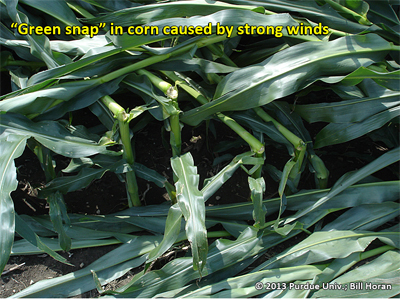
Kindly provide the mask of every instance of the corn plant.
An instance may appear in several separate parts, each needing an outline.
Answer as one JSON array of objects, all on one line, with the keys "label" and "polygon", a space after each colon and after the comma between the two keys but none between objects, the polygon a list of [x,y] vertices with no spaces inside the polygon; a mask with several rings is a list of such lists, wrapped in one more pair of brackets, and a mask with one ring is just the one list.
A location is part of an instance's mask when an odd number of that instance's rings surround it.
[{"label": "corn plant", "polygon": [[[12,297],[73,297],[95,288],[103,297],[345,297],[349,296],[390,297],[400,294],[399,267],[398,195],[399,188],[397,164],[400,159],[398,131],[399,107],[399,6],[389,1],[337,1],[319,0],[302,2],[266,0],[182,1],[52,1],[1,0],[1,71],[12,91],[0,94],[0,271],[4,269],[10,256],[46,253],[59,262],[70,264],[59,252],[82,248],[120,244],[117,248],[81,270],[31,285]],[[87,187],[107,172],[111,173],[124,182],[127,196],[125,209],[106,215],[82,215],[70,212],[64,195]],[[30,150],[36,155],[46,179],[35,191],[49,203],[49,215],[17,215],[11,193],[18,185],[15,161],[25,150]],[[150,124],[160,124],[170,139],[165,151],[170,156],[172,179],[143,164],[135,154],[135,137]],[[202,183],[193,153],[183,151],[183,130],[205,127],[207,137],[216,134],[217,146],[208,145],[211,152],[220,146],[222,155],[214,160],[220,167]],[[382,154],[369,156],[356,152],[363,166],[346,171],[339,170],[340,177],[332,182],[327,159],[338,155],[336,146],[361,138],[381,144]],[[37,34],[20,35],[11,25],[17,23],[83,27],[107,24],[93,37],[82,34],[49,36]],[[218,190],[225,190],[227,181],[242,171],[246,179],[239,186],[247,190],[248,197],[238,204],[226,199],[220,206],[206,203]],[[169,200],[159,206],[142,202],[138,180],[145,180],[167,194]],[[168,34],[162,30],[167,26],[211,27],[210,34]],[[103,286],[136,268],[140,270],[129,283],[117,289],[106,291]],[[183,244],[190,244],[188,253],[153,270],[154,264]],[[88,108],[100,125],[86,126],[69,116]],[[343,290],[361,279],[365,283],[391,285],[384,290]],[[251,31],[246,34],[238,33],[245,23],[249,28],[283,28],[268,35]],[[158,28],[158,34],[128,34],[128,26]],[[237,139],[226,143],[218,139],[222,126]],[[275,152],[286,158],[281,168],[270,163]],[[276,195],[266,194],[268,180],[277,181]],[[56,166],[57,155],[70,162],[61,172]],[[283,251],[261,258],[284,241],[287,245]],[[312,30],[307,34],[292,34],[291,28]],[[390,174],[390,179],[379,179],[380,169]],[[238,143],[242,152],[233,154],[229,151]],[[117,27],[125,30],[121,35],[112,33]],[[313,30],[325,26],[326,34]],[[335,290],[326,285],[344,287]]]}]

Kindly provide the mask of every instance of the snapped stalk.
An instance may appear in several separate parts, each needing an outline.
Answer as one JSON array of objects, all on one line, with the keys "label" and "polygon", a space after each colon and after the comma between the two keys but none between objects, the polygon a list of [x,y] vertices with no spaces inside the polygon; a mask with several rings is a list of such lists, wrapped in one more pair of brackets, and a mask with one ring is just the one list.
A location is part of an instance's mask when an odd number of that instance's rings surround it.
[{"label": "snapped stalk", "polygon": [[[257,107],[253,109],[257,114],[261,118],[266,122],[272,122],[281,134],[294,146],[295,150],[295,157],[297,162],[290,173],[289,177],[294,183],[299,178],[298,175],[301,170],[301,166],[303,162],[307,147],[304,141],[289,130],[269,115],[261,107]],[[321,189],[326,189],[329,175],[329,172],[326,168],[322,160],[315,154],[311,153],[308,157],[315,171],[316,183],[317,187]]]},{"label": "snapped stalk", "polygon": [[[179,111],[179,108],[177,100],[178,94],[176,87],[160,78],[147,70],[142,69],[137,71],[138,74],[147,76],[154,86],[155,86],[165,94],[172,102],[175,108]],[[179,114],[174,114],[169,117],[170,125],[171,128],[170,141],[173,157],[179,156],[181,153],[181,126],[179,120]]]},{"label": "snapped stalk", "polygon": [[[239,135],[242,139],[248,143],[252,150],[257,154],[263,154],[265,149],[263,144],[256,138],[240,125],[233,119],[219,112],[215,114],[222,122],[228,126]],[[175,82],[175,84],[179,86],[195,99],[201,104],[205,104],[209,102],[202,94],[190,86],[175,74],[171,71],[163,71],[161,72]]]},{"label": "snapped stalk", "polygon": [[135,171],[133,169],[134,160],[134,156],[132,147],[131,143],[129,126],[128,115],[122,107],[109,96],[105,96],[100,99],[108,108],[114,115],[114,116],[118,121],[120,134],[120,138],[123,146],[123,156],[131,167],[133,170],[126,172],[126,185],[128,200],[129,207],[136,206],[141,206],[140,199],[138,193],[138,187],[136,179]]},{"label": "snapped stalk", "polygon": [[300,177],[299,176],[301,172],[301,168],[304,158],[306,150],[306,145],[303,140],[294,134],[281,124],[264,111],[261,107],[253,108],[257,115],[266,122],[272,122],[279,132],[294,146],[295,150],[295,154],[294,161],[297,163],[293,167],[289,174],[288,178],[294,182],[295,186],[297,186]]}]

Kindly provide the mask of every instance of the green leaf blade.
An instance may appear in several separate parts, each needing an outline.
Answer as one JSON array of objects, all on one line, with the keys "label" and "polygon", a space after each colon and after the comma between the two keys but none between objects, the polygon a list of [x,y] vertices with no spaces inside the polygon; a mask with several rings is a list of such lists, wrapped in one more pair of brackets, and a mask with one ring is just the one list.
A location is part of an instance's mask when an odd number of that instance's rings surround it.
[{"label": "green leaf blade", "polygon": [[192,247],[193,263],[193,269],[201,271],[204,267],[206,262],[208,249],[207,231],[205,225],[205,211],[204,198],[202,192],[198,190],[199,177],[197,173],[197,169],[194,165],[193,159],[189,152],[188,154],[171,159],[171,165],[178,179],[175,185],[176,186],[178,202],[186,221],[186,231],[188,239],[191,243]]},{"label": "green leaf blade", "polygon": [[0,217],[1,221],[0,238],[0,273],[2,272],[9,258],[14,239],[15,219],[14,205],[10,194],[17,188],[18,184],[16,177],[16,168],[14,164],[14,159],[18,157],[22,154],[25,147],[27,136],[12,134],[6,131],[0,135],[0,150],[1,154],[0,161]]},{"label": "green leaf blade", "polygon": [[293,46],[276,54],[259,64],[243,68],[228,75],[218,84],[213,101],[184,113],[181,120],[191,125],[196,125],[209,116],[217,112],[243,110],[264,105],[276,99],[284,97],[304,88],[325,76],[329,76],[351,72],[361,66],[365,66],[382,59],[393,49],[393,45],[375,34],[370,34],[363,36],[353,36],[345,37],[329,42],[308,42]]},{"label": "green leaf blade", "polygon": [[21,115],[12,113],[1,114],[0,121],[0,129],[6,129],[13,133],[25,135],[31,137],[33,137],[42,144],[51,150],[67,157],[80,157],[93,155],[99,153],[116,154],[107,150],[106,146],[102,146],[92,140],[76,137],[58,122],[46,121],[38,122],[36,123]]}]

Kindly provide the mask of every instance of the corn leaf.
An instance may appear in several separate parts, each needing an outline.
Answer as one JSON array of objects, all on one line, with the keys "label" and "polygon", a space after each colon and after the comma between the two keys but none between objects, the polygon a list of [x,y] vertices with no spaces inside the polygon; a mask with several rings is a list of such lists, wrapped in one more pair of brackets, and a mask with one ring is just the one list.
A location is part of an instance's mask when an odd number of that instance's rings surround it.
[{"label": "corn leaf", "polygon": [[193,268],[201,273],[201,272],[205,265],[207,257],[208,248],[207,231],[205,225],[205,209],[204,200],[202,192],[198,190],[199,176],[192,157],[189,152],[187,154],[171,159],[171,165],[178,179],[175,185],[177,192],[177,198],[179,206],[186,221],[186,233],[191,246],[193,258]]},{"label": "corn leaf", "polygon": [[[331,290],[327,289],[318,291],[313,294],[313,297],[318,298],[326,298],[332,296],[339,298],[357,298],[374,297],[378,297],[382,296],[387,297],[392,297],[400,293],[400,285],[398,278],[400,274],[399,267],[399,263],[400,257],[398,252],[394,251],[389,251],[370,262],[360,266],[340,276],[332,281],[331,283],[345,284],[348,286],[347,290]],[[385,288],[377,289],[367,289],[367,285],[378,285],[385,286]],[[361,283],[362,288],[355,288],[356,286],[360,286]],[[353,284],[353,288],[351,288],[351,284]]]},{"label": "corn leaf", "polygon": [[24,296],[37,297],[67,297],[74,296],[86,291],[96,288],[92,275],[92,270],[96,272],[103,285],[108,282],[123,275],[132,268],[137,267],[144,263],[145,259],[144,255],[155,247],[154,242],[159,241],[161,238],[154,236],[143,236],[137,237],[133,236],[132,241],[122,245],[100,258],[88,266],[82,269],[60,277],[40,281],[18,293],[14,296],[19,298]]},{"label": "corn leaf", "polygon": [[65,1],[57,1],[49,3],[40,1],[28,0],[20,0],[20,2],[27,5],[31,7],[39,10],[61,21],[66,25],[74,26],[79,26],[81,25],[78,21],[74,14]]},{"label": "corn leaf", "polygon": [[355,99],[332,103],[324,103],[305,105],[296,105],[295,110],[300,116],[310,123],[321,121],[332,123],[355,123],[360,122],[375,114],[382,112],[388,109],[396,107],[400,104],[399,98],[400,92],[396,91],[392,91],[384,88],[378,88],[382,91],[376,95]]},{"label": "corn leaf", "polygon": [[[115,238],[122,242],[126,243],[133,238],[132,236],[126,233],[123,233],[119,231],[111,230],[105,226],[104,231],[100,229],[100,225],[98,224],[99,228],[88,228],[75,224],[69,225],[67,230],[65,230],[67,236],[73,239],[77,240],[84,239],[93,240],[109,238]],[[35,221],[42,225],[45,228],[56,231],[53,223],[49,219],[41,217],[36,217]],[[120,231],[126,231],[126,228],[125,228]],[[130,232],[130,229],[127,231]]]},{"label": "corn leaf", "polygon": [[293,216],[288,218],[287,222],[293,221],[298,217],[300,217],[317,208],[326,202],[334,196],[338,194],[356,182],[385,167],[400,160],[400,148],[396,148],[384,154],[380,157],[362,168],[352,173],[348,173],[342,176],[336,183],[330,191],[330,192],[321,198],[315,203],[300,211]]},{"label": "corn leaf", "polygon": [[[172,261],[159,270],[153,271],[146,273],[121,294],[113,297],[151,297],[157,294],[182,287],[189,282],[200,277],[199,272],[193,269],[193,258],[180,258]],[[213,243],[208,253],[207,262],[203,271],[202,276],[215,272],[244,259],[254,253],[252,251],[260,249],[258,245],[261,239],[257,236],[257,232],[253,229],[249,228],[243,232],[241,236],[235,241],[220,239]]]},{"label": "corn leaf", "polygon": [[373,240],[378,239],[389,245],[399,247],[400,236],[400,232],[374,232],[352,231],[330,230],[332,231],[315,232],[303,241],[282,253],[277,255],[255,268],[252,272],[269,269],[284,267],[310,264],[328,260],[332,258],[343,258],[354,252],[363,252]]},{"label": "corn leaf", "polygon": [[[68,56],[61,54],[57,55],[53,55],[49,44],[49,40],[46,36],[33,34],[31,35],[26,35],[26,39],[28,40],[31,47],[31,53],[36,57],[44,61],[49,68],[53,68],[62,64],[70,62],[71,60]],[[17,10],[18,0],[2,0],[3,4],[5,2],[8,13],[11,19],[15,22],[19,24],[23,23],[30,24],[29,20],[27,16],[21,12]]]},{"label": "corn leaf", "polygon": [[330,123],[319,132],[316,137],[314,147],[319,148],[330,145],[337,144],[349,141],[364,135],[375,130],[380,128],[388,122],[394,118],[400,116],[400,105],[391,108],[380,112],[375,114],[360,122],[350,123]]},{"label": "corn leaf", "polygon": [[19,215],[15,214],[15,231],[22,237],[34,246],[46,253],[52,257],[56,260],[66,264],[69,265],[73,265],[68,262],[66,258],[63,257],[51,249],[44,243],[42,242],[40,238],[24,221]]},{"label": "corn leaf", "polygon": [[[121,242],[115,239],[106,239],[104,240],[72,240],[71,245],[71,250],[76,249],[96,247],[103,246],[111,245],[120,244]],[[11,255],[25,255],[40,254],[44,252],[30,243],[26,240],[22,239],[22,240],[15,241],[12,248]],[[41,240],[44,244],[54,251],[61,251],[62,249],[59,244],[59,241],[53,238],[46,238],[42,237]]]},{"label": "corn leaf", "polygon": [[180,208],[178,204],[175,204],[169,209],[168,214],[166,221],[165,228],[164,237],[160,244],[149,253],[147,263],[149,263],[153,261],[159,257],[167,251],[176,241],[179,235],[181,228],[182,213]]},{"label": "corn leaf", "polygon": [[219,172],[214,176],[205,180],[203,189],[201,191],[203,195],[205,201],[211,197],[233,174],[239,167],[239,166],[243,164],[254,165],[260,165],[264,162],[262,158],[251,157],[255,154],[252,152],[248,152],[239,155],[235,157],[232,161]]},{"label": "corn leaf", "polygon": [[400,208],[398,204],[394,202],[386,202],[378,204],[366,204],[354,207],[347,211],[331,222],[325,226],[324,225],[323,231],[328,231],[334,228],[338,230],[344,229],[350,225],[356,230],[373,230],[394,218],[399,214]]},{"label": "corn leaf", "polygon": [[278,1],[274,0],[266,1],[238,0],[226,0],[225,2],[236,4],[261,6],[270,11],[280,13],[284,13],[289,12],[298,14],[316,23],[322,23],[334,29],[350,33],[359,33],[369,28],[365,25],[362,25],[356,22],[352,22],[335,11],[332,7],[327,4],[321,6],[316,2],[312,1],[302,2],[301,3],[288,0]]},{"label": "corn leaf", "polygon": [[356,70],[348,75],[344,77],[342,76],[329,78],[321,80],[328,83],[335,83],[339,81],[343,84],[347,86],[357,85],[365,79],[373,80],[374,81],[381,86],[389,88],[393,90],[399,90],[399,87],[397,83],[400,75],[400,70],[393,71],[389,72],[385,69],[380,70],[380,71],[364,67],[361,67]]},{"label": "corn leaf", "polygon": [[0,121],[0,129],[6,129],[10,132],[30,137],[34,137],[40,143],[56,153],[69,157],[77,157],[88,156],[100,153],[113,153],[106,149],[106,146],[101,146],[97,143],[90,140],[85,139],[73,136],[67,129],[57,122],[47,121],[38,122],[36,123],[31,121],[22,115],[11,113],[1,114]]},{"label": "corn leaf", "polygon": [[[334,75],[340,68],[340,73],[346,73],[351,72],[361,66],[367,66],[372,63],[381,60],[394,46],[373,33],[363,36],[344,37],[330,42],[309,42],[290,47],[276,54],[257,65],[243,68],[228,75],[218,84],[213,101],[184,113],[181,120],[194,126],[207,117],[217,112],[248,109],[264,105],[274,100],[291,94],[306,87],[322,77]],[[346,55],[346,60],[341,59]]]},{"label": "corn leaf", "polygon": [[223,2],[217,1],[194,0],[188,3],[184,2],[176,2],[157,4],[146,5],[128,8],[123,10],[113,12],[106,15],[89,19],[86,21],[92,24],[97,24],[101,22],[111,23],[112,21],[115,25],[126,26],[146,24],[156,21],[166,19],[177,17],[188,17],[200,15],[203,16],[227,9],[248,10],[255,9],[255,6],[247,6],[243,5],[241,6],[228,4]]},{"label": "corn leaf", "polygon": [[58,234],[60,247],[67,252],[71,249],[71,239],[68,235],[67,232],[71,224],[67,212],[66,206],[63,197],[61,193],[57,191],[57,192],[51,194],[47,199],[49,206],[49,215],[54,227]]},{"label": "corn leaf", "polygon": [[[31,77],[28,82],[28,86],[35,86],[36,84],[43,83],[47,84],[51,82],[55,79],[68,74],[98,61],[107,57],[117,54],[122,51],[113,46],[107,46],[96,50],[93,49],[80,59],[79,60],[65,65],[59,66],[49,70],[39,72]],[[81,43],[86,40],[81,40],[80,44]]]},{"label": "corn leaf", "polygon": [[71,176],[58,177],[48,183],[43,187],[39,188],[39,195],[41,198],[45,198],[49,196],[55,192],[59,192],[63,194],[85,188],[94,180],[99,179],[103,176],[105,172],[110,171],[115,171],[119,167],[123,166],[127,162],[121,159],[120,161],[108,166],[107,168],[83,168],[77,175]]},{"label": "corn leaf", "polygon": [[25,147],[27,136],[12,133],[4,130],[0,136],[0,153],[1,151],[0,166],[1,171],[0,178],[0,217],[1,221],[0,238],[0,272],[2,272],[9,258],[14,238],[15,224],[14,214],[15,216],[13,200],[10,195],[18,186],[18,182],[16,178],[16,168],[14,164],[14,159],[19,157],[22,154]]}]

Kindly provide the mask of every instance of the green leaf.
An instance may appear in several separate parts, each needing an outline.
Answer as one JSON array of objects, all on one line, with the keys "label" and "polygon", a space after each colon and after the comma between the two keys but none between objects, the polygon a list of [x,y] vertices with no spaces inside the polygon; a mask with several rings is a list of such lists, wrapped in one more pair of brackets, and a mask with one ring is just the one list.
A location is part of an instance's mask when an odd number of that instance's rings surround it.
[{"label": "green leaf", "polygon": [[245,10],[250,10],[255,8],[254,6],[236,5],[232,5],[218,1],[209,2],[204,0],[196,0],[188,2],[180,2],[160,3],[128,8],[123,10],[116,11],[100,17],[88,19],[87,22],[93,24],[97,24],[101,22],[112,23],[121,26],[130,26],[134,25],[147,24],[154,21],[163,20],[175,17],[184,17],[186,18],[199,15],[204,16],[226,9]]},{"label": "green leaf", "polygon": [[378,71],[370,68],[361,67],[356,70],[348,75],[344,77],[339,77],[337,78],[333,77],[326,80],[321,80],[328,83],[335,83],[339,78],[341,83],[347,86],[357,85],[365,79],[371,79],[380,85],[389,88],[393,90],[398,90],[398,85],[397,83],[400,77],[400,70],[389,72]]},{"label": "green leaf", "polygon": [[18,0],[22,3],[46,13],[51,16],[61,21],[66,25],[74,26],[81,26],[74,14],[65,1],[61,1],[47,2],[31,0]]},{"label": "green leaf", "polygon": [[51,249],[44,243],[43,243],[39,237],[24,221],[19,215],[15,214],[15,231],[22,237],[33,245],[39,249],[43,251],[52,257],[56,260],[66,264],[72,266],[66,259]]},{"label": "green leaf", "polygon": [[360,122],[348,123],[330,123],[319,132],[315,138],[315,143],[314,147],[319,148],[330,145],[337,144],[349,141],[364,135],[375,130],[380,128],[388,122],[394,118],[400,116],[400,104],[394,107],[380,112]]},{"label": "green leaf", "polygon": [[[112,56],[121,52],[121,50],[113,46],[106,46],[99,49],[95,50],[88,51],[87,54],[77,61],[64,65],[59,66],[52,69],[47,70],[37,73],[31,77],[28,81],[28,86],[31,87],[41,83],[46,85],[58,78],[80,69],[86,66],[88,66],[102,59]],[[80,40],[80,43],[87,42],[84,40]]]},{"label": "green leaf", "polygon": [[113,154],[113,152],[107,150],[105,146],[101,146],[90,140],[85,139],[73,136],[68,130],[57,122],[45,121],[34,123],[22,115],[11,113],[1,114],[0,121],[0,130],[6,129],[10,132],[35,138],[40,143],[56,153],[69,157],[78,157],[94,155],[98,153]]},{"label": "green leaf", "polygon": [[378,239],[388,244],[393,246],[392,243],[399,243],[400,232],[375,232],[353,231],[330,230],[332,231],[315,232],[304,240],[298,244],[273,257],[255,268],[252,272],[268,269],[311,264],[328,260],[332,258],[343,258],[354,252],[363,252],[373,240]]},{"label": "green leaf", "polygon": [[390,1],[368,1],[368,6],[369,4],[370,8],[368,12],[368,18],[373,22],[376,24],[380,24],[381,23],[386,24],[386,25],[391,27],[400,24],[399,18],[393,6],[394,2]]},{"label": "green leaf", "polygon": [[350,19],[354,18],[358,22],[363,25],[372,25],[372,23],[368,20],[366,16],[369,8],[368,4],[363,1],[359,0],[354,0],[350,1],[346,0],[325,0],[325,2],[332,6],[332,7],[344,16]]},{"label": "green leaf", "polygon": [[206,263],[208,248],[207,231],[205,225],[205,209],[204,200],[202,192],[198,190],[199,176],[197,173],[197,167],[194,166],[194,161],[190,153],[171,159],[171,165],[175,174],[178,179],[175,184],[177,195],[178,204],[186,221],[186,233],[191,246],[193,258],[193,269],[201,272]]},{"label": "green leaf", "polygon": [[179,235],[181,229],[181,225],[182,213],[180,208],[178,204],[174,204],[169,210],[166,222],[165,228],[164,237],[160,244],[149,253],[147,263],[149,263],[153,261],[159,257],[167,251],[176,241]]},{"label": "green leaf", "polygon": [[226,2],[237,4],[244,4],[261,6],[270,11],[280,13],[286,13],[288,12],[300,15],[316,23],[321,23],[335,29],[350,33],[359,33],[367,29],[368,27],[355,22],[352,22],[339,14],[330,6],[326,4],[321,6],[316,1],[296,2],[288,0],[272,1],[260,1],[226,0]]},{"label": "green leaf", "polygon": [[26,115],[31,115],[36,116],[44,112],[62,101],[67,101],[76,96],[93,87],[98,86],[98,82],[95,80],[87,80],[68,82],[45,88],[40,83],[39,85],[42,89],[31,91],[33,92],[26,93],[30,89],[23,89],[18,91],[18,94],[13,93],[3,96],[8,97],[0,102],[0,109],[9,112],[15,112]]},{"label": "green leaf", "polygon": [[39,197],[44,198],[48,197],[55,192],[59,192],[63,194],[68,194],[66,193],[82,189],[88,186],[93,180],[100,179],[104,174],[106,172],[110,170],[113,171],[127,162],[121,159],[120,161],[108,166],[107,168],[83,168],[77,175],[60,177],[56,178],[48,183],[43,187],[39,188]]},{"label": "green leaf", "polygon": [[311,123],[322,121],[331,123],[355,123],[360,122],[378,113],[397,106],[400,105],[399,96],[400,96],[400,92],[396,91],[392,91],[388,89],[375,85],[375,91],[372,95],[360,98],[332,103],[322,103],[306,105],[296,105],[293,110],[308,122]]},{"label": "green leaf", "polygon": [[400,160],[400,148],[396,148],[384,154],[372,162],[360,169],[352,173],[348,173],[342,176],[331,189],[329,193],[325,195],[316,202],[295,214],[294,216],[290,217],[286,220],[286,223],[291,222],[300,217],[314,210],[324,204],[334,196],[335,196],[344,190],[358,181],[383,168],[387,166]]},{"label": "green leaf", "polygon": [[58,234],[60,247],[67,252],[71,249],[71,239],[68,235],[67,232],[71,224],[69,218],[67,214],[66,206],[62,194],[58,191],[51,194],[47,199],[49,206],[49,215],[54,227]]},{"label": "green leaf", "polygon": [[42,280],[14,295],[19,298],[26,296],[46,298],[44,297],[72,297],[95,288],[96,286],[92,276],[91,270],[96,272],[100,281],[104,284],[113,280],[123,275],[132,268],[138,267],[145,262],[146,256],[142,256],[155,248],[155,242],[160,240],[160,236],[146,236],[137,237],[132,236],[132,240],[128,243],[122,245],[106,254],[88,266],[82,269],[57,278]]},{"label": "green leaf", "polygon": [[147,167],[139,163],[135,162],[133,166],[134,169],[137,176],[148,181],[155,183],[158,187],[162,188],[163,187],[168,183],[167,179],[165,177],[154,170]]},{"label": "green leaf", "polygon": [[[78,240],[83,239],[94,240],[114,237],[121,242],[127,242],[132,239],[132,235],[126,233],[122,233],[118,230],[112,229],[112,224],[109,224],[109,227],[104,227],[101,222],[99,224],[99,218],[97,218],[98,228],[88,228],[83,226],[78,223],[68,226],[67,230],[68,236],[72,239]],[[54,225],[50,219],[42,217],[36,217],[35,221],[44,227],[50,230],[54,230]],[[121,227],[121,231],[131,232],[131,229],[126,229],[126,227]],[[135,231],[141,231],[136,229],[132,229]],[[100,220],[106,221],[104,219],[100,218]],[[104,231],[100,229],[102,227]]]},{"label": "green leaf", "polygon": [[[63,172],[68,173],[80,171],[84,168],[88,168],[94,165],[98,166],[107,170],[110,170],[116,173],[126,173],[132,169],[125,160],[121,160],[121,158],[117,156],[112,156],[100,154],[90,158],[82,158],[72,159],[68,167],[63,170]],[[141,178],[154,183],[161,188],[165,187],[167,180],[165,177],[154,170],[149,168],[142,164],[135,162],[133,168],[137,176]],[[93,171],[93,175],[97,177],[97,172]],[[96,170],[100,171],[99,169]]]},{"label": "green leaf", "polygon": [[[346,291],[342,290],[321,290],[313,294],[313,297],[318,298],[326,298],[333,296],[336,298],[350,298],[381,297],[390,298],[400,293],[400,284],[398,280],[400,273],[399,266],[400,256],[398,252],[394,251],[388,251],[372,261],[359,266],[333,280],[331,283],[346,284],[348,287]],[[367,289],[368,286],[375,286],[380,285],[382,289]]]},{"label": "green leaf", "polygon": [[[97,247],[118,244],[122,242],[115,239],[107,239],[105,240],[72,240],[71,249],[77,249]],[[12,248],[12,255],[25,255],[40,254],[44,252],[39,249],[26,240],[22,239],[21,240],[15,241]],[[53,238],[46,238],[42,237],[41,240],[46,246],[55,251],[63,251],[59,244],[59,241]]]},{"label": "green leaf", "polygon": [[[288,283],[297,280],[304,280],[311,279],[320,273],[325,266],[303,265],[302,266],[281,268],[266,270],[221,280],[220,282],[206,286],[180,297],[184,298],[187,297],[193,298],[198,297],[204,298],[208,297],[229,298],[253,298],[258,295],[271,292],[267,290],[271,283],[275,283],[274,285],[277,289],[284,288],[289,288]],[[255,288],[255,283],[264,285],[262,289]]]},{"label": "green leaf", "polygon": [[[31,54],[40,59],[46,63],[49,68],[53,68],[60,65],[72,61],[68,56],[61,54],[54,56],[50,48],[49,41],[48,37],[43,35],[30,34],[25,36],[29,42],[31,49]],[[18,0],[3,0],[6,4],[7,10],[10,17],[13,21],[19,24],[24,23],[31,25],[27,16],[21,12],[17,10]]]},{"label": "green leaf", "polygon": [[351,72],[361,66],[366,66],[374,62],[382,60],[394,46],[375,34],[370,34],[363,36],[352,36],[340,38],[330,42],[308,42],[293,46],[278,53],[257,65],[246,67],[227,75],[218,85],[214,96],[214,100],[199,107],[184,113],[181,120],[192,125],[196,125],[209,116],[217,112],[237,110],[243,110],[260,106],[282,97],[289,95],[308,86],[314,82],[326,76]]},{"label": "green leaf", "polygon": [[349,226],[353,227],[353,230],[373,230],[378,227],[382,225],[399,215],[400,209],[399,204],[394,202],[383,202],[385,203],[373,204],[366,204],[354,207],[344,213],[331,222],[324,226],[323,231],[328,231],[334,228],[334,229],[339,230],[344,229]]},{"label": "green leaf", "polygon": [[244,164],[249,165],[262,165],[264,161],[262,158],[255,158],[253,152],[247,152],[242,154],[241,154],[232,159],[232,161],[214,176],[205,180],[203,189],[201,191],[203,195],[205,201],[211,197],[233,174],[239,167],[239,166]]},{"label": "green leaf", "polygon": [[[16,178],[16,168],[14,164],[14,159],[19,157],[24,152],[27,136],[16,134],[6,131],[0,135],[0,150],[1,154],[0,161],[0,217],[1,221],[0,236],[0,273],[2,272],[9,258],[14,238],[15,222],[15,216],[13,200],[10,195],[18,186],[18,182]],[[0,114],[0,120],[2,117]]]}]

